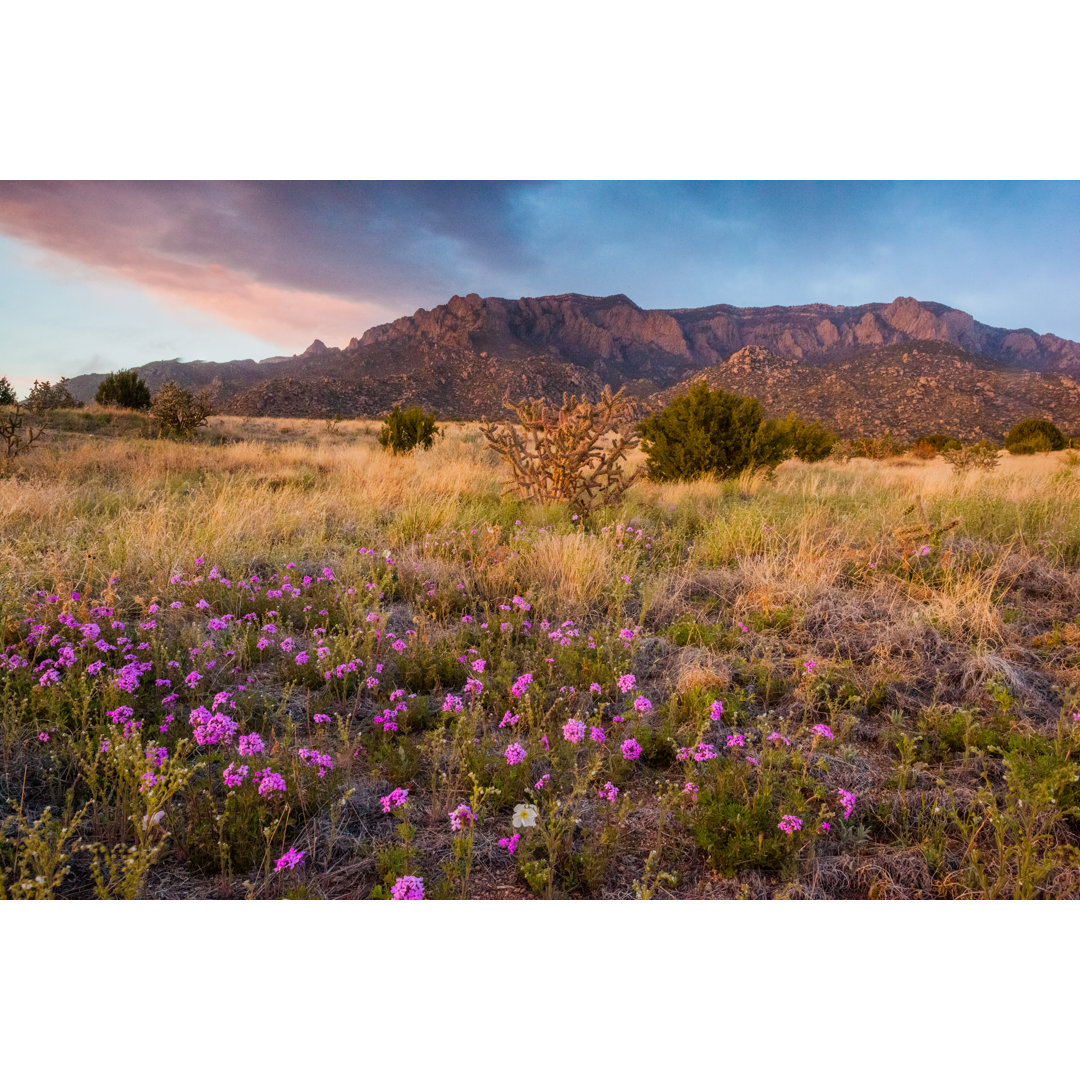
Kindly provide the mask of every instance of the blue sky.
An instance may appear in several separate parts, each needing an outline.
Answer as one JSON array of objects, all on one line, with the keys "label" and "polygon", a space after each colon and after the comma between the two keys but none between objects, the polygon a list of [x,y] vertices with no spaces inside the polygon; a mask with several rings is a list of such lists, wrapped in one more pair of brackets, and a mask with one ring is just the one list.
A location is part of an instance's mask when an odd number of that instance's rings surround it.
[{"label": "blue sky", "polygon": [[67,182],[0,182],[0,370],[23,388],[33,379],[129,366],[165,358],[221,360],[295,353],[318,337],[334,346],[376,324],[468,292],[511,297],[552,293],[626,294],[643,307],[690,307],[716,303],[756,306],[821,302],[851,305],[908,295],[961,307],[982,322],[1080,339],[1080,184],[1073,182],[356,182]]}]

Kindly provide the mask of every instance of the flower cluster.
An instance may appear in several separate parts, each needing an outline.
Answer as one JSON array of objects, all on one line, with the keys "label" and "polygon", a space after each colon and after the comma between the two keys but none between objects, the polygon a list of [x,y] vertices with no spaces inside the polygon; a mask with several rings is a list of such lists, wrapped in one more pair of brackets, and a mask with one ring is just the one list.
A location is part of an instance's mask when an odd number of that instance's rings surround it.
[{"label": "flower cluster", "polygon": [[422,877],[407,875],[398,878],[391,887],[391,899],[396,900],[424,900],[424,886]]},{"label": "flower cluster", "polygon": [[383,813],[389,813],[407,802],[409,793],[408,789],[403,789],[398,787],[387,795],[381,797],[380,801]]}]

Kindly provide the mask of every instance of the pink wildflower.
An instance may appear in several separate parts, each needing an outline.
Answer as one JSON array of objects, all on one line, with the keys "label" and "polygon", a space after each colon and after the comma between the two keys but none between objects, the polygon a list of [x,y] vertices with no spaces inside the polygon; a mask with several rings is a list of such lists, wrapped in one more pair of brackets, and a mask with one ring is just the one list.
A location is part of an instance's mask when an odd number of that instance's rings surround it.
[{"label": "pink wildflower", "polygon": [[286,781],[277,773],[266,768],[253,775],[253,782],[258,781],[258,794],[269,800],[278,794],[286,791]]},{"label": "pink wildflower", "polygon": [[576,745],[585,736],[585,725],[583,721],[576,719],[571,719],[562,727],[563,739]]},{"label": "pink wildflower", "polygon": [[424,896],[423,877],[408,875],[399,877],[391,888],[391,899],[396,900],[422,900]]},{"label": "pink wildflower", "polygon": [[811,728],[811,732],[816,736],[830,740],[834,739],[834,735],[829,726],[825,724],[816,724]]},{"label": "pink wildflower", "polygon": [[609,780],[599,791],[599,797],[606,799],[610,802],[614,802],[616,797],[619,793],[619,789]]},{"label": "pink wildflower", "polygon": [[274,873],[284,870],[294,869],[302,865],[306,852],[304,851],[297,851],[293,846],[275,862]]},{"label": "pink wildflower", "polygon": [[476,822],[476,815],[468,804],[460,804],[457,808],[448,814],[452,831],[459,831],[465,826]]},{"label": "pink wildflower", "polygon": [[262,753],[266,750],[262,739],[258,733],[251,733],[249,734],[240,736],[238,743],[239,754],[243,757]]},{"label": "pink wildflower", "polygon": [[630,761],[638,759],[642,752],[642,748],[636,739],[631,738],[624,741],[621,745],[620,749],[624,760]]},{"label": "pink wildflower", "polygon": [[590,726],[589,731],[589,737],[591,741],[598,742],[602,742],[606,741],[606,736],[602,727],[596,726]]},{"label": "pink wildflower", "polygon": [[788,814],[783,816],[777,827],[782,831],[789,835],[794,832],[801,830],[803,823],[801,819],[793,815]]},{"label": "pink wildflower", "polygon": [[687,782],[683,789],[683,793],[691,795],[691,801],[697,802],[699,789],[698,785],[692,782]]},{"label": "pink wildflower", "polygon": [[838,788],[838,794],[842,805],[844,809],[843,817],[846,819],[850,818],[855,806],[856,800],[856,795],[842,788]]},{"label": "pink wildflower", "polygon": [[743,734],[739,732],[735,732],[734,734],[728,736],[726,740],[726,746],[729,748],[745,746],[745,738]]},{"label": "pink wildflower", "polygon": [[223,779],[226,786],[231,787],[240,786],[247,777],[249,770],[249,765],[237,766],[235,762],[230,762],[223,773]]},{"label": "pink wildflower", "polygon": [[774,731],[767,736],[767,741],[774,742],[783,742],[785,746],[790,746],[791,744],[789,739],[779,733]]},{"label": "pink wildflower", "polygon": [[520,698],[526,691],[529,685],[533,681],[533,677],[531,673],[525,673],[518,678],[511,687],[510,694],[516,698]]},{"label": "pink wildflower", "polygon": [[636,682],[634,674],[627,673],[619,677],[618,682],[619,690],[624,693],[629,693],[634,690]]},{"label": "pink wildflower", "polygon": [[524,761],[526,757],[526,749],[517,742],[509,744],[506,749],[505,754],[505,758],[508,765],[517,765]]},{"label": "pink wildflower", "polygon": [[510,837],[501,838],[497,841],[499,846],[504,847],[511,856],[515,853],[520,841],[520,835],[516,833]]},{"label": "pink wildflower", "polygon": [[724,711],[722,702],[718,700],[714,700],[710,707],[710,717],[713,722],[718,722],[720,721]]},{"label": "pink wildflower", "polygon": [[638,696],[633,703],[633,708],[638,712],[642,714],[648,712],[652,709],[652,705],[651,701],[643,696]]},{"label": "pink wildflower", "polygon": [[380,798],[383,813],[388,813],[399,806],[404,805],[407,801],[409,790],[398,787],[389,794]]}]

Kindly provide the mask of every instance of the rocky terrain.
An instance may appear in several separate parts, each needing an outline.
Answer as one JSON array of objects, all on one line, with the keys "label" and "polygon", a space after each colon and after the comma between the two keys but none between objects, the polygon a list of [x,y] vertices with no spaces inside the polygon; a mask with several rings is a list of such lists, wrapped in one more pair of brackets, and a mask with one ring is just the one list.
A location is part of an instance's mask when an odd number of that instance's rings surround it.
[{"label": "rocky terrain", "polygon": [[[1051,335],[987,326],[958,310],[909,298],[848,308],[819,304],[790,307],[740,308],[724,305],[693,309],[645,310],[623,295],[598,298],[572,294],[513,300],[469,295],[370,329],[341,349],[317,341],[298,356],[219,363],[156,362],[139,369],[152,390],[170,379],[192,388],[211,387],[222,411],[244,415],[317,416],[375,416],[398,404],[417,402],[447,418],[467,419],[500,413],[503,398],[533,395],[559,398],[563,391],[596,393],[602,385],[623,386],[646,407],[661,403],[695,377],[759,398],[770,415],[796,410],[849,435],[889,432],[906,437],[941,430],[967,437],[996,436],[1022,416],[1043,415],[1069,429],[1080,419],[1080,344]],[[73,393],[89,400],[105,373],[71,379]]]}]

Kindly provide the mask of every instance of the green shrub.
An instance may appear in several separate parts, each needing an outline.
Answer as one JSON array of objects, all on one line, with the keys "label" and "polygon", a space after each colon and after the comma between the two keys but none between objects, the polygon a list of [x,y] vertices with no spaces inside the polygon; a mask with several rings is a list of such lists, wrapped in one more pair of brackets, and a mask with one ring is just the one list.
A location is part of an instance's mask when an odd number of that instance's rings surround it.
[{"label": "green shrub", "polygon": [[917,444],[922,443],[927,444],[940,453],[946,450],[955,449],[961,449],[962,443],[954,437],[941,434],[933,434],[935,435],[924,436],[919,439]]},{"label": "green shrub", "polygon": [[8,406],[16,404],[17,398],[14,390],[6,376],[0,378],[0,406]]},{"label": "green shrub", "polygon": [[151,393],[135,370],[124,369],[110,374],[99,384],[96,394],[97,403],[103,405],[115,405],[120,407],[138,410],[150,409],[151,403]]},{"label": "green shrub", "polygon": [[817,421],[804,421],[792,413],[783,420],[765,420],[755,436],[753,456],[756,463],[775,464],[790,457],[795,457],[806,462],[815,462],[828,458],[837,437]]},{"label": "green shrub", "polygon": [[1061,431],[1050,421],[1040,418],[1029,418],[1018,423],[1011,428],[1005,438],[1006,449],[1013,454],[1027,454],[1060,450],[1065,448],[1066,440]]},{"label": "green shrub", "polygon": [[79,408],[84,404],[73,396],[67,386],[67,378],[61,378],[55,386],[48,381],[35,380],[32,388],[27,397],[25,404],[31,411],[39,413],[64,408]]},{"label": "green shrub", "polygon": [[436,436],[440,433],[435,423],[435,415],[426,412],[419,406],[411,406],[403,411],[397,404],[385,421],[378,438],[379,444],[396,455],[409,452],[418,447],[424,450],[430,449]]},{"label": "green shrub", "polygon": [[171,381],[164,384],[153,399],[150,409],[151,415],[157,420],[161,434],[179,438],[191,438],[200,427],[207,424],[212,408],[209,394],[205,390],[195,394]]},{"label": "green shrub", "polygon": [[831,449],[836,438],[817,422],[805,422],[791,414],[784,420],[764,420],[759,403],[754,399],[740,397],[722,390],[711,391],[704,380],[694,384],[686,394],[676,398],[664,409],[651,415],[640,426],[643,447],[646,451],[650,476],[658,480],[683,480],[712,475],[722,478],[733,475],[748,467],[777,465],[791,455],[809,461],[821,460]]}]

